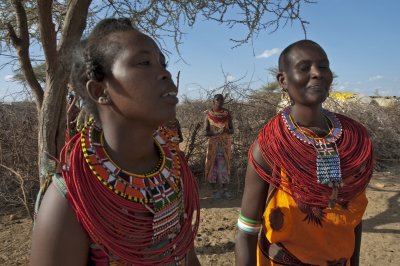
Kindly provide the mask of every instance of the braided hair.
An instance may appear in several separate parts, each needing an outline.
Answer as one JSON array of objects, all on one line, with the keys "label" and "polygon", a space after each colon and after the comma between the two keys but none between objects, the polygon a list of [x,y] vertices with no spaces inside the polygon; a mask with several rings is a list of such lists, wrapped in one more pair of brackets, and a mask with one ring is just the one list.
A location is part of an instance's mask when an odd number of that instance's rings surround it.
[{"label": "braided hair", "polygon": [[112,34],[127,31],[139,31],[132,24],[128,18],[108,18],[100,21],[93,29],[89,36],[81,41],[77,46],[73,55],[73,61],[70,78],[70,83],[76,92],[82,100],[83,107],[98,120],[99,116],[96,104],[89,96],[86,89],[86,85],[89,80],[102,81],[105,77],[111,73],[111,69],[118,54],[122,48],[121,44],[116,39],[112,38]]}]

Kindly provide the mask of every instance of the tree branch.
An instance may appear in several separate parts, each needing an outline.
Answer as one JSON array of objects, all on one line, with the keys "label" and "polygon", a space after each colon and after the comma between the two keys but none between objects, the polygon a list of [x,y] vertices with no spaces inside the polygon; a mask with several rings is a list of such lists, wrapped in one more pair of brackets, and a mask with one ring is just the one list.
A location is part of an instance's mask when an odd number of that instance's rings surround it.
[{"label": "tree branch", "polygon": [[69,3],[61,34],[61,38],[59,46],[59,54],[64,55],[79,41],[86,26],[86,21],[88,14],[89,7],[92,1],[90,0],[73,0]]},{"label": "tree branch", "polygon": [[0,164],[0,167],[2,167],[4,168],[18,177],[23,198],[21,200],[24,205],[29,216],[32,220],[34,219],[29,207],[27,197],[25,191],[24,179],[21,174],[18,173],[18,172],[7,166],[2,164]]},{"label": "tree branch", "polygon": [[38,6],[39,24],[40,36],[45,57],[47,66],[47,75],[53,76],[58,64],[57,55],[57,51],[56,47],[57,45],[55,28],[54,24],[52,20],[52,6],[53,0],[38,0]]},{"label": "tree branch", "polygon": [[15,49],[20,63],[22,72],[28,84],[31,89],[35,99],[38,112],[42,106],[44,94],[43,90],[34,73],[29,54],[29,34],[28,29],[27,16],[22,1],[16,0],[11,0],[12,4],[15,11],[16,16],[17,28],[19,35],[18,37],[17,33],[10,23],[7,25],[10,38]]}]

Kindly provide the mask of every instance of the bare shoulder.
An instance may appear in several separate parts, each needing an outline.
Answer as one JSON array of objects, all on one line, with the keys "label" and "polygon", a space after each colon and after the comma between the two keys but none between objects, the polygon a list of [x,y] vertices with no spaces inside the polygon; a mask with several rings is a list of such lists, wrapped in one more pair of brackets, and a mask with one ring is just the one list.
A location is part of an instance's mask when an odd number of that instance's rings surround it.
[{"label": "bare shoulder", "polygon": [[39,210],[38,216],[33,230],[33,234],[31,256],[31,265],[86,265],[89,249],[89,242],[85,233],[76,219],[74,214],[66,199],[62,195],[52,183],[45,194]]},{"label": "bare shoulder", "polygon": [[252,151],[251,151],[255,162],[261,166],[263,170],[269,173],[271,172],[271,170],[270,166],[266,163],[264,159],[261,151],[259,145],[258,141],[256,140],[253,145],[252,147]]}]

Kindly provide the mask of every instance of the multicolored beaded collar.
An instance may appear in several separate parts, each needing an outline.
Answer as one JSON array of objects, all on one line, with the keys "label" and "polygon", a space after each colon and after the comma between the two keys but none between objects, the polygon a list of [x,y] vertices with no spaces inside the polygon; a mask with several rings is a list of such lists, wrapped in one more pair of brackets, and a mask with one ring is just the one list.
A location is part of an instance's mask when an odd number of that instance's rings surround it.
[{"label": "multicolored beaded collar", "polygon": [[331,128],[330,132],[326,136],[321,138],[309,137],[305,134],[299,130],[297,125],[292,119],[290,113],[292,108],[288,107],[282,111],[281,115],[284,122],[289,131],[298,139],[305,143],[313,145],[317,144],[319,141],[323,140],[326,144],[335,142],[341,137],[342,133],[342,126],[339,119],[335,115],[335,114],[327,110],[323,109],[323,113],[329,122],[328,124]]},{"label": "multicolored beaded collar", "polygon": [[85,159],[94,175],[107,187],[120,196],[132,201],[143,204],[152,203],[155,212],[162,210],[178,200],[181,188],[180,167],[180,163],[179,158],[175,150],[169,148],[167,143],[163,140],[157,132],[154,133],[154,141],[159,150],[161,159],[156,168],[148,174],[136,174],[125,171],[112,161],[105,150],[102,139],[103,135],[101,128],[97,127],[93,121],[90,121],[82,131],[81,144]]}]

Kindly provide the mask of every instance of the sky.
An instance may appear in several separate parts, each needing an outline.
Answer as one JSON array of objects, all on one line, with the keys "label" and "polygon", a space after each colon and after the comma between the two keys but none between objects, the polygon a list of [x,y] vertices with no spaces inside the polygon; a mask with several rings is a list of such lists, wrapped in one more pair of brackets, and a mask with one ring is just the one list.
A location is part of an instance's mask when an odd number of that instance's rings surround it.
[{"label": "sky", "polygon": [[[323,47],[327,54],[330,61],[332,71],[338,76],[335,82],[335,90],[359,93],[365,95],[400,96],[400,1],[394,0],[384,0],[380,1],[368,0],[320,0],[315,4],[308,4],[302,6],[302,17],[310,23],[306,26],[307,38],[315,41]],[[235,44],[228,39],[233,38],[245,37],[246,33],[243,28],[236,27],[229,29],[224,25],[198,19],[193,28],[183,28],[185,35],[180,50],[182,58],[177,55],[171,40],[164,39],[166,49],[171,52],[168,56],[169,69],[174,79],[180,70],[179,97],[200,98],[205,97],[207,91],[213,91],[223,85],[226,78],[231,81],[240,79],[239,83],[252,89],[257,90],[267,83],[276,80],[269,74],[268,69],[277,66],[279,54],[285,47],[294,42],[304,38],[304,33],[299,23],[295,22],[284,27],[273,33],[266,31],[261,33],[253,40],[253,44],[246,44],[236,48],[232,48]],[[9,94],[21,90],[21,86],[10,80],[13,74],[11,67],[7,67],[0,71],[0,99]],[[7,59],[0,56],[0,65]]]}]

